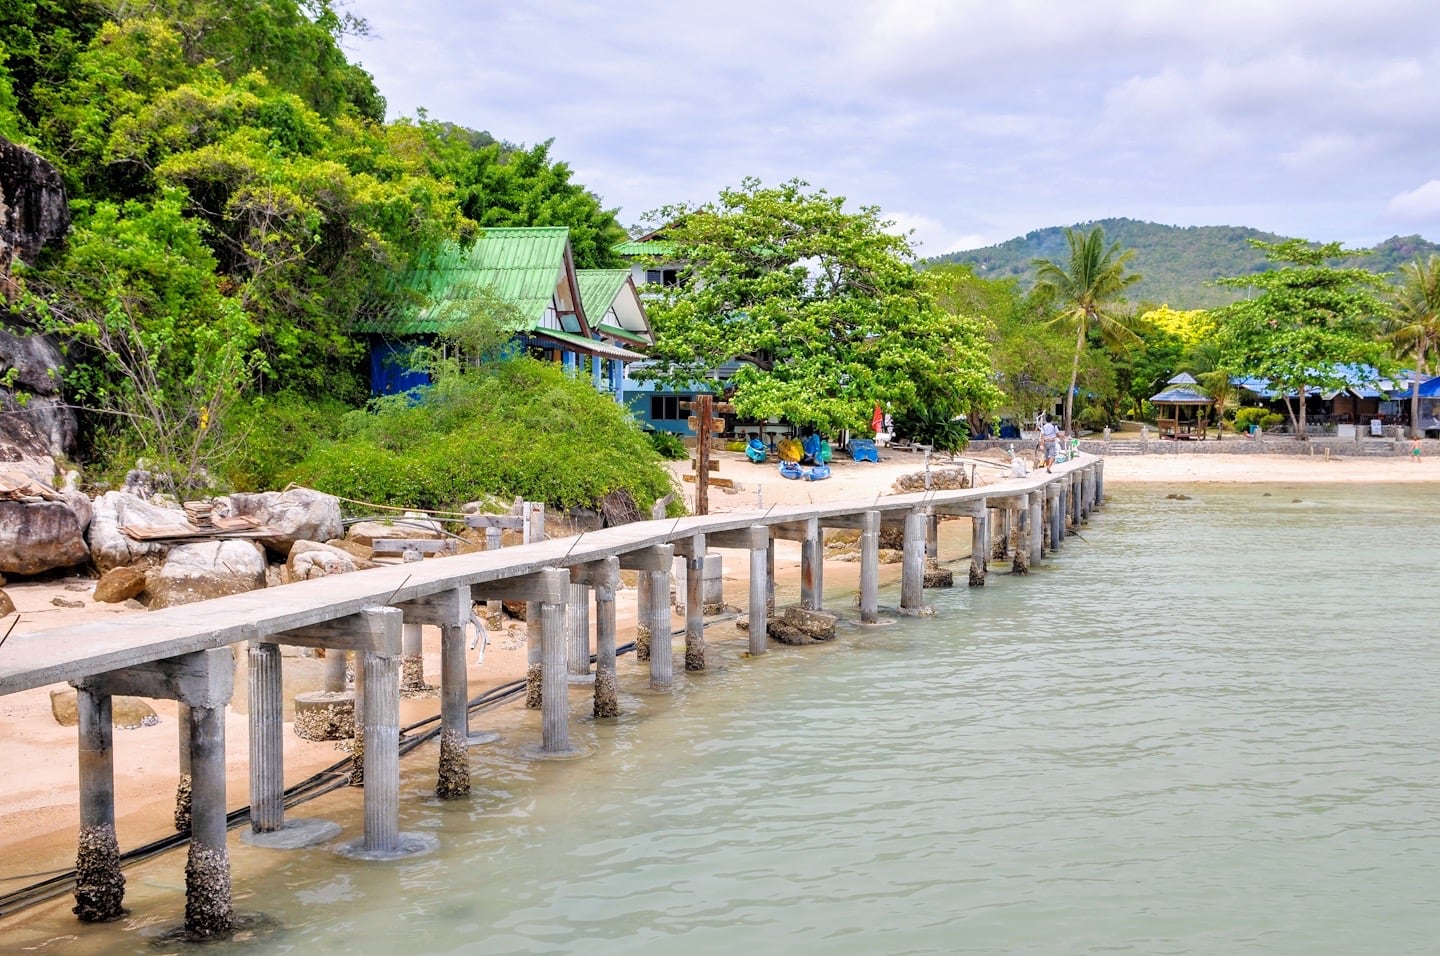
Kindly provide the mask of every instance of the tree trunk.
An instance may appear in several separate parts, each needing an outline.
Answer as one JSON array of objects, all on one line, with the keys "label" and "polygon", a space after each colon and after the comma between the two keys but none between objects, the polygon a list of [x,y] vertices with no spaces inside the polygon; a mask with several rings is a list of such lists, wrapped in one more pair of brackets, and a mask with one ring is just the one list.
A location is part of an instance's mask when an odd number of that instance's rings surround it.
[{"label": "tree trunk", "polygon": [[1078,367],[1082,350],[1084,346],[1088,315],[1082,313],[1077,319],[1079,327],[1075,352],[1073,358],[1070,385],[1065,397],[1064,412],[1064,427],[1067,435],[1074,437],[1073,424],[1073,401],[1078,379]]},{"label": "tree trunk", "polygon": [[1306,428],[1306,390],[1303,384],[1298,388],[1297,415],[1298,423],[1297,434],[1300,441],[1308,441],[1308,434]]},{"label": "tree trunk", "polygon": [[1420,364],[1417,360],[1416,369],[1412,371],[1411,382],[1411,439],[1418,439],[1423,435],[1420,428],[1419,413],[1420,405],[1418,389],[1420,384]]},{"label": "tree trunk", "polygon": [[1295,411],[1290,398],[1287,396],[1282,396],[1284,406],[1292,428],[1299,436],[1299,427]]}]

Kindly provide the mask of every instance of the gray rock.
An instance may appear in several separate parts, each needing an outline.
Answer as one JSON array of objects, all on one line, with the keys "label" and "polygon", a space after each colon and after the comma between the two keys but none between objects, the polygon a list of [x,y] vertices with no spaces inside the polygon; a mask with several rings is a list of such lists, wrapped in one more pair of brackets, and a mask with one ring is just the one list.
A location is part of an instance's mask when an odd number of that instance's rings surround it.
[{"label": "gray rock", "polygon": [[29,503],[8,500],[0,502],[0,573],[28,575],[85,564],[91,554],[85,544],[83,527],[71,507],[64,502],[48,502]]},{"label": "gray rock", "polygon": [[348,540],[365,547],[371,547],[376,539],[439,539],[444,537],[433,520],[421,518],[415,519],[399,518],[392,522],[384,521],[362,521],[350,526],[347,536]]},{"label": "gray rock", "polygon": [[[299,540],[294,543],[286,562],[287,580],[296,581],[352,572],[359,567],[353,555],[339,548],[313,541]],[[369,566],[377,566],[368,561]]]},{"label": "gray rock", "polygon": [[192,603],[226,595],[250,591],[266,587],[266,564],[264,550],[253,541],[240,539],[206,541],[177,545],[171,548],[163,565],[147,573],[146,585],[151,609]]},{"label": "gray rock", "polygon": [[297,540],[320,541],[343,536],[344,530],[338,498],[308,488],[294,488],[286,491],[249,494],[234,494],[217,501],[217,512],[237,516],[253,517],[266,527],[281,532],[277,537],[264,539],[265,548],[286,557]]},{"label": "gray rock", "polygon": [[0,138],[0,231],[0,267],[7,276],[15,258],[33,265],[43,246],[65,236],[70,224],[70,213],[61,174],[56,167],[34,152]]},{"label": "gray rock", "polygon": [[127,493],[111,491],[94,500],[89,536],[91,558],[101,574],[117,567],[153,565],[164,560],[172,546],[163,542],[133,540],[120,531],[121,526],[130,525],[188,533],[193,531],[181,509],[164,508]]}]

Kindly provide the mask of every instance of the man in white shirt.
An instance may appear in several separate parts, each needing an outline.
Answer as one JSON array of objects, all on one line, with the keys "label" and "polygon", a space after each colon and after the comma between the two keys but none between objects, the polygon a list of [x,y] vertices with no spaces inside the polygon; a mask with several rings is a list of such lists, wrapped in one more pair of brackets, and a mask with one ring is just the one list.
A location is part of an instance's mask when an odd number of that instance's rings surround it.
[{"label": "man in white shirt", "polygon": [[1050,415],[1046,414],[1044,423],[1041,428],[1041,438],[1043,445],[1046,472],[1050,472],[1059,450],[1059,432]]}]

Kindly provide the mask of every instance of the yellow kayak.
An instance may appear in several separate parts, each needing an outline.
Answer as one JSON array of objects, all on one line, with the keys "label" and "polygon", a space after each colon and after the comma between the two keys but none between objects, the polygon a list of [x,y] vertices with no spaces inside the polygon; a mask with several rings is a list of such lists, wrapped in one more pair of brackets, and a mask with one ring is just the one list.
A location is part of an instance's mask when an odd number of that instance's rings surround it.
[{"label": "yellow kayak", "polygon": [[781,461],[798,462],[803,455],[803,446],[799,440],[792,438],[783,438],[777,442],[777,453]]}]

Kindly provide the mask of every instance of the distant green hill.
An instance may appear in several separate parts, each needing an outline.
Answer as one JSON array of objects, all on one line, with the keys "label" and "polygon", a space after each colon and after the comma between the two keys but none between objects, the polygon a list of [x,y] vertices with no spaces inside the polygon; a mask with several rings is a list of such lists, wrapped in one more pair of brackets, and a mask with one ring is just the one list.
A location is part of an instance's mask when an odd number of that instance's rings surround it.
[{"label": "distant green hill", "polygon": [[[1249,238],[1274,243],[1286,237],[1245,227],[1217,226],[1179,227],[1115,217],[1071,227],[1082,230],[1102,225],[1108,241],[1118,241],[1123,249],[1135,249],[1132,268],[1143,276],[1129,291],[1130,302],[1164,304],[1176,309],[1207,308],[1232,302],[1244,293],[1212,285],[1217,278],[1263,271],[1266,265],[1263,255],[1245,241]],[[990,247],[947,254],[928,260],[926,264],[967,263],[974,266],[978,275],[988,278],[1018,277],[1024,289],[1034,282],[1033,258],[1061,260],[1068,254],[1063,227],[1049,227]],[[1379,272],[1396,272],[1402,263],[1440,252],[1440,246],[1419,236],[1394,237],[1374,247],[1371,255],[1358,257],[1348,263]]]}]

